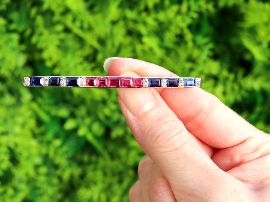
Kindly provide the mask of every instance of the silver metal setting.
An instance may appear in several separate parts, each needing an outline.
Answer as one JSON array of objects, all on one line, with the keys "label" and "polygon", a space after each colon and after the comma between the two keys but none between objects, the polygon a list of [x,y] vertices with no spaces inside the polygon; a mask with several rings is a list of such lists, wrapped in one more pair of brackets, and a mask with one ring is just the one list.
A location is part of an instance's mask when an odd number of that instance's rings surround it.
[{"label": "silver metal setting", "polygon": [[[201,87],[201,78],[191,77],[132,77],[110,76],[30,76],[28,77],[24,77],[22,82],[24,86],[29,87],[48,87],[46,86],[53,87],[86,87],[109,88],[143,88],[141,87],[148,88],[173,88],[177,87],[182,88],[186,88]],[[123,79],[129,79],[130,85],[126,82],[122,84]],[[176,85],[178,81],[178,86]],[[119,86],[117,83],[118,80]]]},{"label": "silver metal setting", "polygon": [[184,87],[184,78],[179,78],[179,87]]},{"label": "silver metal setting", "polygon": [[40,84],[43,86],[48,86],[49,84],[49,78],[47,77],[42,77],[40,80]]},{"label": "silver metal setting", "polygon": [[84,77],[79,77],[77,80],[77,84],[81,87],[87,86],[86,85],[86,78]]},{"label": "silver metal setting", "polygon": [[147,78],[144,78],[143,81],[143,87],[149,87],[149,82]]},{"label": "silver metal setting", "polygon": [[30,81],[31,81],[30,77],[24,77],[23,81],[23,85],[27,87],[30,86]]},{"label": "silver metal setting", "polygon": [[201,78],[195,78],[195,86],[196,86],[200,87],[201,85]]},{"label": "silver metal setting", "polygon": [[163,87],[167,87],[167,79],[163,78],[162,80],[161,78],[161,86]]},{"label": "silver metal setting", "polygon": [[62,87],[66,87],[67,83],[66,77],[61,77],[60,80],[60,86]]}]

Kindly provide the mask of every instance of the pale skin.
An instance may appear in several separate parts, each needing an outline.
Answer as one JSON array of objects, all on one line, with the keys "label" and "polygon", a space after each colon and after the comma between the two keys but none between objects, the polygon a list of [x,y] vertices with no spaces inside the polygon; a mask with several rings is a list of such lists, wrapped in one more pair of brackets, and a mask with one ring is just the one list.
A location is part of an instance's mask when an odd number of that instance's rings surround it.
[{"label": "pale skin", "polygon": [[[200,88],[188,89],[119,89],[119,102],[127,123],[139,144],[146,154],[139,164],[138,173],[138,181],[131,187],[129,195],[131,202],[208,202],[249,202],[270,202],[270,136],[256,128],[223,104],[214,96]],[[160,66],[130,58],[110,58],[103,64],[109,75],[134,76],[171,77],[175,75]]]}]

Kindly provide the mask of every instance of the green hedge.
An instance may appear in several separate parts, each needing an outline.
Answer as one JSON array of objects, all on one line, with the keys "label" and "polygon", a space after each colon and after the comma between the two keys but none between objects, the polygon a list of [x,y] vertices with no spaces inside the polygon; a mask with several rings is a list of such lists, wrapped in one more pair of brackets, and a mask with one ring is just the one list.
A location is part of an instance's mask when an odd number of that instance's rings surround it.
[{"label": "green hedge", "polygon": [[21,80],[24,75],[103,75],[102,61],[108,56],[121,56],[137,58],[162,65],[180,75],[201,76],[204,80],[204,88],[216,95],[224,102],[261,129],[270,132],[270,24],[270,4],[266,1],[222,0],[218,1],[194,0],[128,0],[99,0],[23,0],[17,1],[1,0],[0,9],[0,200],[4,202],[61,201],[77,201],[112,202],[128,201],[128,188],[136,179],[137,165],[143,154],[130,133],[121,114],[117,101],[116,91],[111,89],[30,89],[22,87]]}]

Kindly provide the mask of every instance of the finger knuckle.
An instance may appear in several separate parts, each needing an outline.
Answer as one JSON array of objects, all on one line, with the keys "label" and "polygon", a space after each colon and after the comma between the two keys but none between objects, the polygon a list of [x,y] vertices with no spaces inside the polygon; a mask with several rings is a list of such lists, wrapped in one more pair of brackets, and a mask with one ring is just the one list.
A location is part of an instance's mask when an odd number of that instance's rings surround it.
[{"label": "finger knuckle", "polygon": [[186,127],[193,131],[198,131],[208,118],[212,112],[216,109],[221,106],[221,101],[215,96],[211,94],[210,93],[207,97],[207,99],[202,100],[200,103],[200,107],[197,107],[197,110],[194,111],[190,117],[188,117],[186,123],[185,122]]},{"label": "finger knuckle", "polygon": [[[216,196],[210,201],[223,201],[225,198],[225,201],[230,201],[230,199],[234,198],[234,201],[249,201],[250,197],[248,197],[248,193],[246,187],[235,183],[230,180],[223,180],[216,184],[212,189],[213,192],[218,194],[214,195]],[[209,193],[209,196],[206,196],[211,198],[212,193]],[[244,193],[246,194],[243,194]]]},{"label": "finger knuckle", "polygon": [[135,185],[135,184],[130,188],[129,193],[129,198],[131,202],[135,201],[134,202],[136,201],[136,196],[137,198],[136,193],[138,191],[136,186]]},{"label": "finger knuckle", "polygon": [[259,158],[270,154],[270,140],[268,137],[262,136],[259,136],[255,137],[249,138],[242,143],[242,144],[235,148],[232,148],[232,150],[230,158],[230,162],[235,165],[239,164],[243,164]]},{"label": "finger knuckle", "polygon": [[155,96],[156,96],[155,93],[151,92],[153,95],[155,99],[152,99],[154,100],[150,102],[146,102],[144,105],[140,107],[136,113],[137,120],[138,119],[143,120],[147,120],[152,119],[155,114],[160,113],[160,103]]},{"label": "finger knuckle", "polygon": [[139,162],[138,171],[139,178],[143,178],[144,177],[147,170],[148,169],[150,168],[152,164],[152,160],[147,156],[146,156]]},{"label": "finger knuckle", "polygon": [[181,147],[185,143],[187,139],[187,132],[185,126],[179,121],[175,115],[168,110],[158,106],[154,106],[149,110],[143,112],[145,113],[140,113],[140,120],[140,128],[143,128],[142,133],[144,134],[140,136],[139,142],[142,144],[148,145],[148,148],[154,147],[157,149],[168,151],[166,150],[174,150]]},{"label": "finger knuckle", "polygon": [[163,116],[159,116],[154,120],[156,124],[150,124],[146,127],[145,132],[146,133],[145,138],[145,142],[149,145],[153,146],[157,149],[168,151],[166,150],[172,150],[176,149],[180,147],[186,142],[187,138],[186,132],[187,132],[184,126],[181,126],[181,124],[177,122],[174,118],[164,118]]},{"label": "finger knuckle", "polygon": [[150,198],[163,198],[163,196],[167,193],[165,192],[169,190],[166,190],[166,187],[167,185],[164,178],[160,177],[156,178],[154,182],[153,182],[151,187],[149,188],[149,192]]}]

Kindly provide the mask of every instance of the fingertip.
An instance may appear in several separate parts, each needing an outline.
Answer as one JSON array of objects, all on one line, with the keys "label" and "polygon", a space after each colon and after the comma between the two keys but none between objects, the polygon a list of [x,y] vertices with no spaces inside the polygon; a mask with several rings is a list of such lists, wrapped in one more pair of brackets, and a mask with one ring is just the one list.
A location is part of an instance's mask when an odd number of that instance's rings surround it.
[{"label": "fingertip", "polygon": [[115,62],[116,61],[122,58],[120,57],[110,57],[106,59],[105,60],[103,66],[105,72],[109,72],[111,68]]},{"label": "fingertip", "polygon": [[132,68],[129,68],[129,66],[128,62],[132,61],[132,58],[114,57],[108,57],[104,62],[103,67],[105,71],[106,72],[110,75],[115,76],[117,76],[123,73],[124,72],[132,71]]},{"label": "fingertip", "polygon": [[168,70],[161,67],[157,65],[144,61],[132,58],[116,57],[110,57],[105,60],[103,65],[104,69],[108,74],[113,76],[117,76],[125,72],[135,72],[140,76],[153,76],[151,77],[160,76],[164,76],[171,77],[178,76]]},{"label": "fingertip", "polygon": [[131,202],[135,201],[134,202],[139,200],[140,202],[141,200],[141,193],[140,182],[138,181],[136,181],[134,185],[130,188],[129,193],[129,197]]},{"label": "fingertip", "polygon": [[136,117],[139,117],[144,114],[152,110],[156,104],[157,103],[157,99],[155,95],[155,93],[153,89],[146,89],[140,88],[142,89],[118,89],[118,94],[121,100],[125,105],[130,112]]},{"label": "fingertip", "polygon": [[[154,94],[153,89],[139,88],[139,89],[119,88],[118,91],[119,100],[121,101],[121,105],[125,105],[125,106],[129,112],[133,114],[134,116],[138,116],[138,114],[143,113],[152,109],[156,102],[156,97],[152,94]],[[125,72],[121,74],[120,75],[120,76],[127,77],[133,77],[138,76],[136,73],[132,72]]]}]

